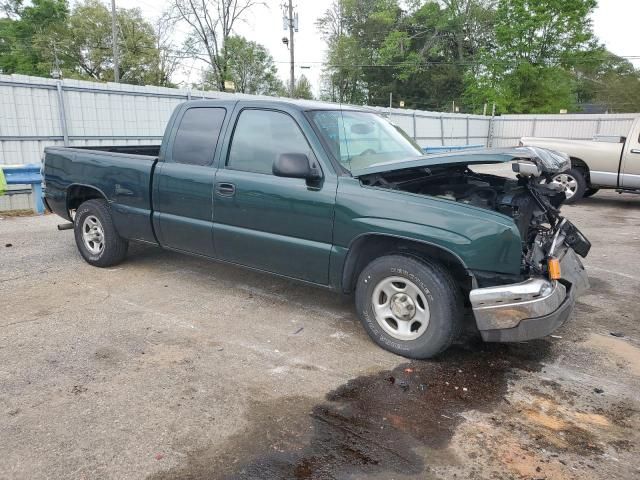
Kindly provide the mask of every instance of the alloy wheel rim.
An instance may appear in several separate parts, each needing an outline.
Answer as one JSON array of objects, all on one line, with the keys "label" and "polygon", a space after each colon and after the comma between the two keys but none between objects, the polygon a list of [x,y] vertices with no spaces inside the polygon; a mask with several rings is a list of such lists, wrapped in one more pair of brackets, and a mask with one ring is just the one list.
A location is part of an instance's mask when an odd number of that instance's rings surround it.
[{"label": "alloy wheel rim", "polygon": [[84,220],[82,226],[82,231],[83,243],[89,252],[95,255],[101,253],[104,249],[104,231],[101,223],[97,217],[93,215],[89,215]]},{"label": "alloy wheel rim", "polygon": [[566,173],[562,173],[557,175],[553,178],[551,183],[560,186],[564,190],[566,198],[568,199],[574,196],[576,192],[578,187],[578,183],[576,179],[571,175]]},{"label": "alloy wheel rim", "polygon": [[414,340],[422,335],[428,326],[430,317],[429,305],[426,297],[420,288],[414,283],[404,277],[392,276],[381,280],[374,289],[372,296],[372,305],[375,318],[380,327],[388,334],[394,338],[405,341]]}]

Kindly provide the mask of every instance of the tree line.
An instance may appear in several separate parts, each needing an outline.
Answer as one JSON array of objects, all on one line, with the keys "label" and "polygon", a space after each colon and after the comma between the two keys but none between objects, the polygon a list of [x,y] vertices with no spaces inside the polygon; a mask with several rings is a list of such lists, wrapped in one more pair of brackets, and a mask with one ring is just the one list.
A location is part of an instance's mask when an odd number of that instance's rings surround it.
[{"label": "tree line", "polygon": [[[551,113],[597,109],[618,112],[640,112],[640,73],[628,60],[608,52],[593,34],[590,18],[597,0],[335,0],[317,22],[318,34],[328,45],[321,81],[320,99],[354,104],[389,105],[390,94],[395,107],[402,101],[407,108],[481,113],[495,104],[498,113]],[[312,98],[310,82],[302,75],[297,81],[293,92],[289,92],[278,75],[274,59],[265,47],[234,33],[234,27],[262,3],[258,0],[169,0],[167,10],[154,22],[145,19],[138,8],[118,8],[116,18],[121,82],[140,85],[173,86],[180,69],[199,64],[196,87],[223,91],[226,81],[232,81],[239,92],[257,94]],[[0,0],[0,72],[106,81],[114,81],[111,11],[98,0],[82,0],[71,7],[68,0]],[[174,32],[179,26],[186,36],[178,46]]]},{"label": "tree line", "polygon": [[[194,2],[187,0],[173,0],[166,11],[154,23],[146,19],[138,8],[118,8],[116,15],[120,81],[127,84],[175,87],[174,80],[179,69],[194,59],[201,59],[207,67],[198,69],[198,80],[191,86],[205,89],[224,90],[226,81],[232,81],[237,91],[244,93],[285,96],[290,94],[278,76],[273,58],[264,47],[232,32],[234,24],[255,6],[251,0],[207,0],[203,2]],[[111,12],[100,0],[83,0],[70,7],[68,0],[1,0],[0,5],[0,73],[10,74],[14,73],[46,77],[83,79],[103,82],[114,81],[113,41]],[[312,98],[311,86],[305,76],[297,79],[293,95],[299,98]],[[186,27],[187,37],[181,45],[175,43],[173,32],[178,24]]]},{"label": "tree line", "polygon": [[499,113],[557,113],[562,110],[577,111],[594,107],[612,112],[640,112],[640,73],[630,62],[609,52],[598,41],[593,32],[590,17],[597,5],[596,0],[441,0],[435,1],[401,0],[334,0],[331,6],[316,23],[329,48],[322,83],[322,98],[349,103],[388,104],[390,96],[412,108],[450,111],[456,104],[465,112],[481,113],[495,104]]}]

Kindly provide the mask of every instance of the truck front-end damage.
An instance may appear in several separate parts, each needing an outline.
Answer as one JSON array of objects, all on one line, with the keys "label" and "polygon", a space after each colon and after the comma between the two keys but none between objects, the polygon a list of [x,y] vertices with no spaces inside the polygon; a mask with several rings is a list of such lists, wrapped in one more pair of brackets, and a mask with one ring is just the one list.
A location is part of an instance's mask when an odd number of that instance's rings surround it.
[{"label": "truck front-end damage", "polygon": [[523,341],[543,337],[553,332],[565,322],[571,313],[576,300],[589,286],[587,274],[581,262],[573,249],[563,244],[549,261],[557,262],[557,274],[552,278],[548,275],[539,274],[530,276],[527,280],[519,283],[472,289],[469,296],[478,328],[484,341],[507,342]]},{"label": "truck front-end damage", "polygon": [[522,341],[546,336],[561,326],[571,314],[576,298],[589,288],[588,277],[578,255],[585,257],[590,250],[591,244],[578,229],[565,218],[561,217],[559,208],[561,201],[552,187],[540,184],[539,178],[551,176],[566,167],[561,155],[538,149],[533,153],[547,156],[548,163],[540,162],[536,157],[514,163],[512,168],[526,184],[531,197],[535,201],[535,205],[525,225],[519,224],[523,240],[522,273],[528,277],[523,282],[473,289],[469,296],[478,328],[484,341],[507,342]]},{"label": "truck front-end damage", "polygon": [[[489,272],[475,272],[474,288],[469,292],[469,299],[479,331],[485,341],[513,342],[538,338],[548,335],[564,323],[570,315],[576,300],[589,286],[586,273],[578,256],[586,257],[592,245],[576,227],[559,214],[566,193],[547,180],[554,175],[569,168],[569,158],[559,153],[537,148],[527,147],[501,150],[482,150],[461,155],[441,156],[417,167],[378,172],[361,177],[362,183],[370,186],[400,190],[466,204],[474,207],[492,210],[512,218],[520,233],[522,250],[520,274],[509,279],[502,275]],[[476,165],[505,162],[511,161],[516,178],[484,173]]]}]

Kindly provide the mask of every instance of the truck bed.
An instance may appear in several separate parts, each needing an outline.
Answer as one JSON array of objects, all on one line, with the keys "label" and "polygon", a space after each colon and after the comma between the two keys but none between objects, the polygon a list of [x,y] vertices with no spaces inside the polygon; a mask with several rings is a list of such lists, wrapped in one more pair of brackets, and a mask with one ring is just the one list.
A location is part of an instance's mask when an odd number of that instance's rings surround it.
[{"label": "truck bed", "polygon": [[69,219],[69,210],[75,207],[66,204],[67,192],[71,189],[84,189],[96,191],[110,203],[113,219],[116,227],[123,237],[151,242],[156,242],[151,223],[151,198],[152,178],[158,155],[140,155],[141,152],[158,154],[160,146],[131,146],[67,147],[45,147],[44,164],[44,176],[47,180],[45,187],[47,204],[56,214]]}]

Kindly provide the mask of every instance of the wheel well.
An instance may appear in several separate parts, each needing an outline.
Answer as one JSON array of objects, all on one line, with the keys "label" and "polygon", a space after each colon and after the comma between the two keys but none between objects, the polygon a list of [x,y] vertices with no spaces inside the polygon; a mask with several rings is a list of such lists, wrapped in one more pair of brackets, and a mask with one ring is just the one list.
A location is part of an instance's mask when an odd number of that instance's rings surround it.
[{"label": "wheel well", "polygon": [[572,168],[576,168],[582,170],[586,181],[588,186],[590,182],[590,173],[589,168],[586,163],[582,160],[578,158],[572,157],[570,157]]},{"label": "wheel well", "polygon": [[382,256],[397,254],[403,254],[438,262],[450,273],[463,291],[471,290],[472,278],[461,260],[453,254],[440,247],[416,241],[382,235],[365,235],[354,242],[350,248],[343,270],[342,288],[345,293],[350,293],[354,290],[358,277],[364,268],[372,261]]},{"label": "wheel well", "polygon": [[77,209],[81,204],[88,200],[95,199],[105,199],[105,196],[99,190],[92,187],[81,185],[72,185],[67,191],[67,210],[70,212]]}]

